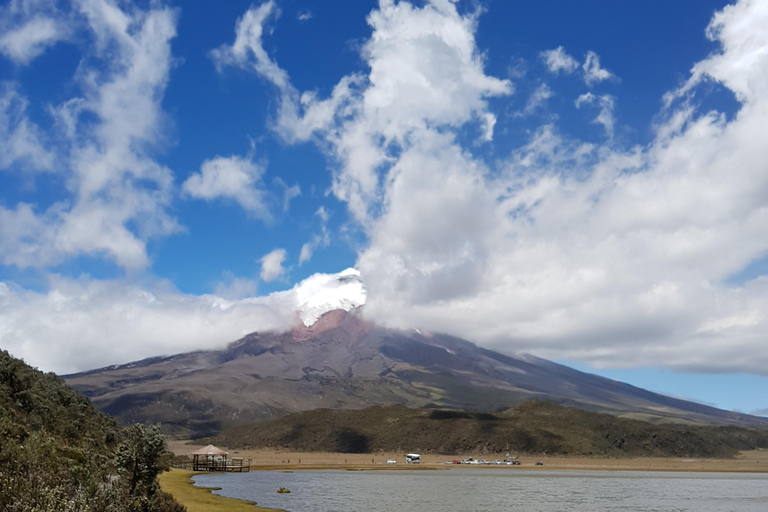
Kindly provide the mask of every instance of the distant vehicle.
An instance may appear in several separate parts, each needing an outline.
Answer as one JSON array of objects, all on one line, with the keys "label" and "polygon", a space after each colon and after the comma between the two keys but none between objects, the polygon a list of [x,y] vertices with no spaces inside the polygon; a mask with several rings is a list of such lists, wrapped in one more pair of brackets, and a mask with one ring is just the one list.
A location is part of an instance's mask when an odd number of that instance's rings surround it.
[{"label": "distant vehicle", "polygon": [[471,458],[467,458],[469,459],[465,459],[461,460],[461,464],[471,464],[473,463],[473,459]]},{"label": "distant vehicle", "polygon": [[503,463],[503,462],[499,460],[495,460],[490,463],[492,465],[502,465]]},{"label": "distant vehicle", "polygon": [[387,462],[387,464],[396,464],[397,462],[397,460],[395,459],[388,459]]},{"label": "distant vehicle", "polygon": [[406,457],[406,463],[409,464],[419,464],[420,462],[420,455],[418,454],[407,454]]},{"label": "distant vehicle", "polygon": [[463,462],[459,460],[454,459],[451,463],[454,464],[462,464]]},{"label": "distant vehicle", "polygon": [[534,464],[538,466],[542,466],[544,465],[543,462],[539,461]]}]

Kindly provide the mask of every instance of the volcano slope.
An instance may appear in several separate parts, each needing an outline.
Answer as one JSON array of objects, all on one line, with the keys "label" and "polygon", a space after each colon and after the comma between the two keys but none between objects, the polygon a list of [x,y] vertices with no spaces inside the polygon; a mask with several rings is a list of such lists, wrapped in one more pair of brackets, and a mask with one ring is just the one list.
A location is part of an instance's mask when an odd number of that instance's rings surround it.
[{"label": "volcano slope", "polygon": [[412,408],[438,408],[498,411],[536,398],[580,409],[657,422],[709,423],[767,427],[768,419],[731,412],[661,395],[534,357],[513,357],[484,349],[462,339],[446,335],[388,329],[363,321],[356,312],[335,311],[324,314],[315,324],[282,333],[267,332],[250,334],[219,351],[200,351],[99,369],[65,377],[68,383],[91,398],[99,408],[123,422],[159,422],[166,433],[181,437],[200,437],[213,434],[226,427],[282,417],[291,413],[321,408],[359,409],[382,404],[397,404]]}]

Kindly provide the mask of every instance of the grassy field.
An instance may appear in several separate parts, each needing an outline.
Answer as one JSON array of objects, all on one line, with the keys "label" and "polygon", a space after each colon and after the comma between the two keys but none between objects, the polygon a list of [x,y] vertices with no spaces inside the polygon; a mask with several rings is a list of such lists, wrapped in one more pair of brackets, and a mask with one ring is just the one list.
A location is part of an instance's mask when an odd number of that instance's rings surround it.
[{"label": "grassy field", "polygon": [[163,491],[171,494],[180,503],[187,507],[189,512],[274,512],[276,510],[258,507],[255,503],[243,500],[227,498],[212,494],[212,488],[195,487],[190,477],[197,473],[187,470],[173,469],[171,471],[163,473],[159,476],[159,481]]}]

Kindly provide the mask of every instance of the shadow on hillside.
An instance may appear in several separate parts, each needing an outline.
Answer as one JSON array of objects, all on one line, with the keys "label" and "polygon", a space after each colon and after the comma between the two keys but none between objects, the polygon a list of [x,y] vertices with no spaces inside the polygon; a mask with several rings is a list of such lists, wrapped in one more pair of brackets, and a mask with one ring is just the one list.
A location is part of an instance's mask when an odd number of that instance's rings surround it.
[{"label": "shadow on hillside", "polygon": [[368,437],[350,428],[340,428],[333,432],[333,436],[335,440],[336,451],[342,453],[369,453],[369,441]]}]

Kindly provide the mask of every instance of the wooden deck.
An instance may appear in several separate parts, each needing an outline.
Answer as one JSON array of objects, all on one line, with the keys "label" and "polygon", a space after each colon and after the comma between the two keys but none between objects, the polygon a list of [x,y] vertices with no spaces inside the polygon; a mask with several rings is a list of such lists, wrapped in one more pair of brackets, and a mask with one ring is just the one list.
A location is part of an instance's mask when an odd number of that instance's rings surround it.
[{"label": "wooden deck", "polygon": [[247,462],[240,459],[234,459],[232,460],[201,460],[175,465],[173,466],[181,469],[185,469],[195,471],[207,471],[211,472],[215,471],[230,472],[250,472],[251,461],[250,458]]}]

